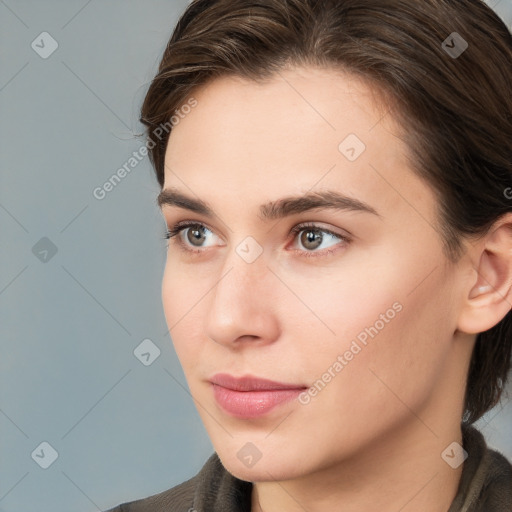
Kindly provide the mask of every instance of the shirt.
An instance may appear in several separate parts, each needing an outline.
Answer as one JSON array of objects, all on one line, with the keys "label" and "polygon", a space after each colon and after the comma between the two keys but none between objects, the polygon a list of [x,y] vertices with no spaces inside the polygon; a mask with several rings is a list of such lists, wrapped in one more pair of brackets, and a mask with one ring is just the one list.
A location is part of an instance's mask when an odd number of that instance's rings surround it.
[{"label": "shirt", "polygon": [[[224,468],[217,454],[215,452],[194,477],[170,489],[155,495],[120,505],[105,512],[251,512],[252,483],[237,479]],[[502,454],[488,448],[482,434],[472,426],[466,426],[462,428],[463,446],[468,455],[463,464],[463,468],[456,496],[447,512],[512,512],[512,465]]]}]

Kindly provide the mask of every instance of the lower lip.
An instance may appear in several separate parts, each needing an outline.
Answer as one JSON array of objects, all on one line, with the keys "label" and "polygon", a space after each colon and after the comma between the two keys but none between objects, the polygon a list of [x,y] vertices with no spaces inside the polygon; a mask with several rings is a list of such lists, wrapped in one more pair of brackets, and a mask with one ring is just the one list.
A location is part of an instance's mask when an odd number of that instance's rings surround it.
[{"label": "lower lip", "polygon": [[218,404],[227,412],[235,417],[247,419],[259,417],[266,414],[276,407],[297,398],[304,389],[286,389],[274,390],[252,391],[236,391],[213,384],[213,390],[214,396]]}]

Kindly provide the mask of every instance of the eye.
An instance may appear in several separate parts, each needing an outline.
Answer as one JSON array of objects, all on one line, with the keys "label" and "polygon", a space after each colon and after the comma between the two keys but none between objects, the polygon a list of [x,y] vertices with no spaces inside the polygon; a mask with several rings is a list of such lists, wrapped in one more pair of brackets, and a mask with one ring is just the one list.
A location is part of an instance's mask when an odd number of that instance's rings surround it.
[{"label": "eye", "polygon": [[[195,253],[201,252],[202,243],[207,237],[207,232],[212,233],[213,232],[202,223],[185,221],[186,222],[179,222],[166,232],[165,238],[168,240],[175,237],[177,238],[177,243],[183,250]],[[182,232],[186,232],[184,237],[187,241],[183,241]],[[198,250],[194,249],[194,247],[200,249]]]},{"label": "eye", "polygon": [[[331,244],[321,250],[316,250],[323,245],[326,240],[342,241],[342,245],[346,245],[352,241],[348,237],[311,223],[295,226],[290,233],[294,238],[300,233],[304,234],[297,239],[305,250],[299,249],[295,249],[306,257],[313,257],[324,256],[338,250],[339,243],[334,243],[334,250]],[[171,229],[169,229],[164,237],[169,240],[176,237],[176,242],[182,250],[191,253],[199,253],[204,252],[202,243],[208,238],[208,234],[214,235],[212,231],[202,223],[186,221],[176,223]]]},{"label": "eye", "polygon": [[[324,245],[323,250],[319,251],[316,250],[327,240],[341,240],[345,246],[351,241],[348,237],[311,223],[298,225],[290,231],[295,236],[302,232],[303,234],[298,238],[298,242],[307,250],[303,251],[305,257],[316,257],[323,256],[335,252],[338,248],[339,243],[335,243],[326,247]],[[332,248],[334,244],[335,249],[331,249]]]}]

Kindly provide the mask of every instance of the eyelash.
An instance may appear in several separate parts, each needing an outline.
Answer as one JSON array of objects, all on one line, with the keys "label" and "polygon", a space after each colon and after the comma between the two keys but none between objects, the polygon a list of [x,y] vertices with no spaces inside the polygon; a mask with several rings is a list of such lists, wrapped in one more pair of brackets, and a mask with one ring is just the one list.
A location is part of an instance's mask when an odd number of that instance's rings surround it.
[{"label": "eyelash", "polygon": [[[313,223],[307,223],[298,225],[291,229],[290,233],[294,238],[299,233],[306,230],[315,231],[326,233],[340,239],[340,240],[346,244],[350,244],[351,240],[350,238],[321,227]],[[172,238],[176,237],[179,233],[187,228],[194,227],[204,227],[211,231],[213,231],[205,225],[199,222],[182,221],[177,223],[171,228],[167,230],[163,238],[168,241]],[[297,249],[295,250],[304,253],[304,257],[321,257],[329,255],[339,249],[336,245],[334,248],[326,249],[319,251],[306,251]],[[197,255],[205,251],[202,249],[192,249],[188,246],[178,237],[176,242],[182,250],[192,254]]]}]

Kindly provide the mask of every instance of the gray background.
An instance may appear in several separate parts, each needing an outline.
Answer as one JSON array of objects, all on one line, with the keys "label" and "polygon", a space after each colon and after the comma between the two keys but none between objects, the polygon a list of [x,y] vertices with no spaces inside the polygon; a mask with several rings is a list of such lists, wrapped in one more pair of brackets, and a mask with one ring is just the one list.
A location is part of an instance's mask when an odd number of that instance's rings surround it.
[{"label": "gray background", "polygon": [[[102,186],[143,144],[138,116],[142,98],[173,28],[188,0],[31,0],[0,0],[0,147],[1,151],[0,212],[1,253],[0,270],[0,433],[0,512],[91,512],[162,491],[194,475],[213,450],[190,397],[166,327],[161,304],[160,289],[165,258],[164,223],[154,203],[158,189],[147,156],[101,201],[92,196],[94,188]],[[509,396],[476,425],[483,429],[489,443],[512,458],[512,403]],[[134,356],[134,349],[147,338],[162,352],[148,367]],[[510,27],[512,20],[512,0],[489,1]],[[35,39],[40,54],[50,50],[52,41],[40,33],[47,31],[59,46],[48,58],[42,58],[30,45]],[[39,466],[51,455],[41,442],[48,442],[59,454],[47,470]]]}]

